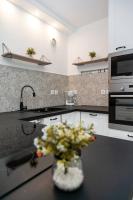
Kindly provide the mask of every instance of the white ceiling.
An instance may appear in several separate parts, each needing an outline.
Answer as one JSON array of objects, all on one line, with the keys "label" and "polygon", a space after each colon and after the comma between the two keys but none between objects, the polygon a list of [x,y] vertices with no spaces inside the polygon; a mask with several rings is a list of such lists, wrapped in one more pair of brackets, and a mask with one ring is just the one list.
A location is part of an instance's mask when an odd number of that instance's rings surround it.
[{"label": "white ceiling", "polygon": [[27,0],[8,0],[10,1],[19,7],[25,10],[31,14],[39,18],[46,23],[47,23],[52,26],[61,31],[68,33],[70,33],[83,26],[93,22],[101,19],[107,17],[108,13],[108,0]]},{"label": "white ceiling", "polygon": [[80,27],[106,17],[107,17],[108,13],[107,14],[108,0],[37,0],[35,1],[39,3],[45,8],[46,10],[46,8],[61,20],[65,22],[64,23],[69,25],[75,29],[76,28],[80,28]]}]

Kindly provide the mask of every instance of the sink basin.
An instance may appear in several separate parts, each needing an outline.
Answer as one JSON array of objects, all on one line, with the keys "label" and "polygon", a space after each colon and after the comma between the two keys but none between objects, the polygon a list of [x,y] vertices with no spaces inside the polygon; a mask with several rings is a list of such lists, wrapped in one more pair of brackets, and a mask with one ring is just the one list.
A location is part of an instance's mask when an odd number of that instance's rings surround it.
[{"label": "sink basin", "polygon": [[52,112],[64,110],[64,108],[52,107],[46,107],[44,108],[39,108],[30,110],[30,111],[37,112]]}]

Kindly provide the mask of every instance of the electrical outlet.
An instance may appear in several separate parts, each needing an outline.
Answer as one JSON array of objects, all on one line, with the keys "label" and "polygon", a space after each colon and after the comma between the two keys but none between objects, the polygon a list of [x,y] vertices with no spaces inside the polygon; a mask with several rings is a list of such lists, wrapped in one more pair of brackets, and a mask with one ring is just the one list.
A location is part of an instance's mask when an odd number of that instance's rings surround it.
[{"label": "electrical outlet", "polygon": [[105,92],[108,96],[109,93],[109,90],[107,89],[106,88]]},{"label": "electrical outlet", "polygon": [[55,93],[55,90],[51,90],[50,93],[52,95],[56,94]]},{"label": "electrical outlet", "polygon": [[105,95],[106,94],[106,90],[102,89],[101,92],[102,95]]},{"label": "electrical outlet", "polygon": [[58,95],[58,90],[56,90],[54,91],[55,95]]}]

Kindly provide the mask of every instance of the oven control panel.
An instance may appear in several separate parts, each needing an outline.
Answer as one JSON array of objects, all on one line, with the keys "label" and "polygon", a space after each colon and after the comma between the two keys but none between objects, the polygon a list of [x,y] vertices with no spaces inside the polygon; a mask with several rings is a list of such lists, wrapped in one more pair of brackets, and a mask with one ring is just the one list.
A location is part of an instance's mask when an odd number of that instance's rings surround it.
[{"label": "oven control panel", "polygon": [[110,86],[110,92],[133,92],[133,83],[112,83]]}]

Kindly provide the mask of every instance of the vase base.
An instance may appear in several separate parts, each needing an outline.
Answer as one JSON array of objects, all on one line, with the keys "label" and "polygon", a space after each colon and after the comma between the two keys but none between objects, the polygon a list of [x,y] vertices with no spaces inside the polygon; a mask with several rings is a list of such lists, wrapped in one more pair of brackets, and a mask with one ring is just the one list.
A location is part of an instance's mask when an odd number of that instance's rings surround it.
[{"label": "vase base", "polygon": [[82,170],[76,167],[69,167],[68,172],[66,173],[63,172],[65,171],[57,168],[54,172],[53,179],[53,180],[57,188],[58,188],[65,191],[73,191],[77,189],[82,185],[84,178],[84,176]]}]

